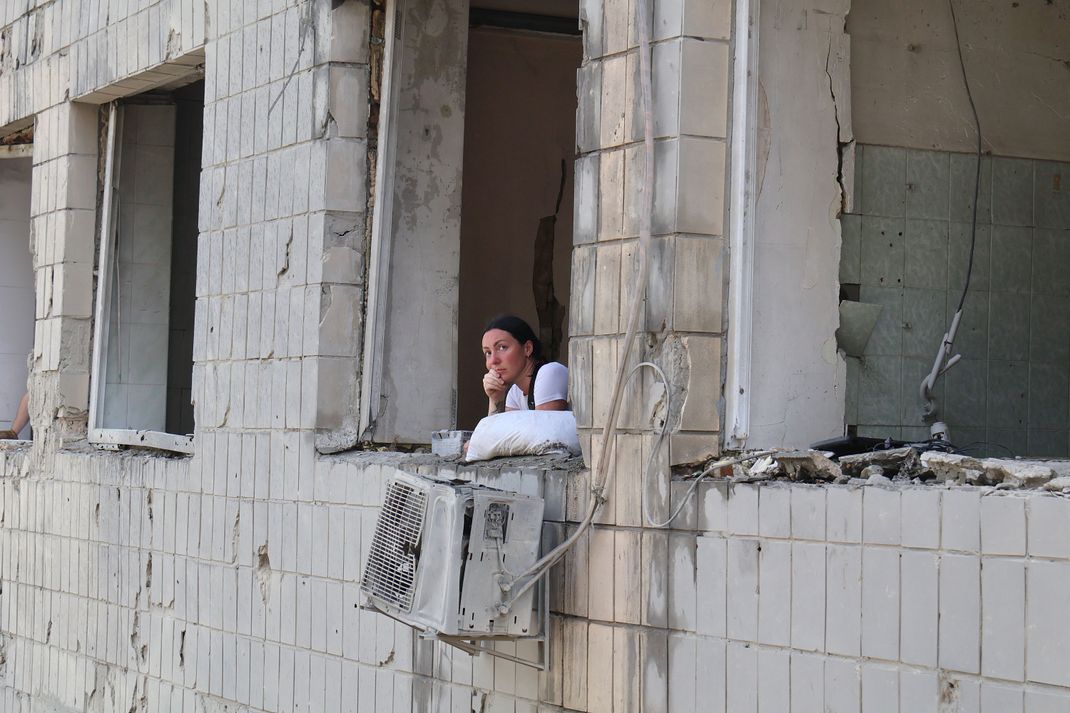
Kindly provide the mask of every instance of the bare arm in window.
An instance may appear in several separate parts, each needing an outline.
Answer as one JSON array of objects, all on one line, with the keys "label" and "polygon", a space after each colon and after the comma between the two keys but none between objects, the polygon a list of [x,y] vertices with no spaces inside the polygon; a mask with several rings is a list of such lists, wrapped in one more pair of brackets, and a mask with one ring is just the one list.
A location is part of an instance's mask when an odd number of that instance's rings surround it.
[{"label": "bare arm in window", "polygon": [[18,434],[25,428],[29,420],[28,413],[28,393],[21,398],[14,418],[12,422],[10,430],[0,431],[0,439],[14,439],[18,438]]}]

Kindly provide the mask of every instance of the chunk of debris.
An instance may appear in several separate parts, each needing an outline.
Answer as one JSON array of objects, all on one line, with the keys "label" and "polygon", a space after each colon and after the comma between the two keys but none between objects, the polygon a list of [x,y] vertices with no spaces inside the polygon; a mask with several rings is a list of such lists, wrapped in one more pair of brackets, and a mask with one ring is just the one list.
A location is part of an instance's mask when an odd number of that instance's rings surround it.
[{"label": "chunk of debris", "polygon": [[861,477],[871,480],[875,477],[879,477],[888,480],[884,474],[884,470],[881,465],[872,464],[865,467],[861,472]]},{"label": "chunk of debris", "polygon": [[776,453],[773,457],[789,479],[794,480],[818,480],[822,481],[833,480],[840,477],[843,473],[840,466],[823,453],[812,450],[804,451],[789,451],[781,453]]},{"label": "chunk of debris", "polygon": [[981,462],[987,477],[993,483],[1002,483],[1015,488],[1026,488],[1037,487],[1047,484],[1055,478],[1056,473],[1052,468],[1046,465],[1034,462],[1000,459],[986,459]]},{"label": "chunk of debris", "polygon": [[1064,492],[1070,489],[1070,476],[1058,476],[1043,484],[1042,488],[1045,490],[1057,492]]},{"label": "chunk of debris", "polygon": [[904,477],[913,477],[920,469],[919,455],[916,449],[912,447],[903,447],[894,449],[880,450],[864,453],[841,456],[839,460],[840,467],[844,473],[869,477],[864,471],[871,466],[879,466],[884,474],[898,474]]},{"label": "chunk of debris", "polygon": [[1030,488],[1039,487],[1052,480],[1057,474],[1050,464],[1042,462],[992,458],[980,459],[964,455],[936,452],[927,452],[921,455],[922,466],[931,472],[939,481],[983,485],[998,485],[1001,489]]},{"label": "chunk of debris", "polygon": [[746,478],[756,480],[774,478],[781,474],[781,469],[779,465],[773,457],[768,455],[760,458],[746,470]]},{"label": "chunk of debris", "polygon": [[932,473],[937,480],[943,482],[968,483],[978,483],[983,481],[985,477],[985,470],[980,460],[973,457],[937,451],[926,451],[920,455],[921,466],[926,470]]},{"label": "chunk of debris", "polygon": [[[868,466],[863,472],[863,476],[866,480],[866,484],[871,485],[892,485],[892,480],[883,474],[879,466]],[[874,468],[874,470],[867,475],[867,471],[869,471]]]}]

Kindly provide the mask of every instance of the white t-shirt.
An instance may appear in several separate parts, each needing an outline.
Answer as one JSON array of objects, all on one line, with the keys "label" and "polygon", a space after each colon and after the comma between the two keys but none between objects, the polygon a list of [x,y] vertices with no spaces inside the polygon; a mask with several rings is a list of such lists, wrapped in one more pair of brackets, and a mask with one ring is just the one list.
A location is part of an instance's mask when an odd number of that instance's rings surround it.
[{"label": "white t-shirt", "polygon": [[[568,368],[557,362],[547,362],[540,367],[535,378],[535,384],[534,401],[536,406],[557,400],[567,400]],[[528,410],[528,399],[518,386],[514,384],[507,393],[506,409]]]}]

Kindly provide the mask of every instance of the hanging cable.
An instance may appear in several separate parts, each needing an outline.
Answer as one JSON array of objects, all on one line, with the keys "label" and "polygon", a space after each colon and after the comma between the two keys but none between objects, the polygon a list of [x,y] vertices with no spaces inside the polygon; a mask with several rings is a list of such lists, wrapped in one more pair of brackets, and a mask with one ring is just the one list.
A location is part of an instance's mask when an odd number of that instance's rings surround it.
[{"label": "hanging cable", "polygon": [[971,222],[970,245],[967,268],[961,297],[948,329],[943,336],[931,369],[920,384],[920,395],[924,404],[922,415],[923,422],[930,423],[930,435],[934,441],[946,443],[951,440],[946,423],[938,419],[938,410],[932,393],[940,376],[961,360],[961,354],[953,354],[954,343],[960,323],[971,280],[975,254],[983,140],[979,118],[966,71],[962,47],[953,0],[948,0],[960,69],[974,123],[977,141],[975,163],[975,175]]},{"label": "hanging cable", "polygon": [[975,180],[972,210],[970,248],[966,276],[961,297],[956,311],[960,313],[963,308],[971,279],[975,252],[982,154],[982,135],[979,118],[966,71],[962,47],[953,0],[948,0],[951,15],[959,65],[974,123],[977,142],[976,149]]}]

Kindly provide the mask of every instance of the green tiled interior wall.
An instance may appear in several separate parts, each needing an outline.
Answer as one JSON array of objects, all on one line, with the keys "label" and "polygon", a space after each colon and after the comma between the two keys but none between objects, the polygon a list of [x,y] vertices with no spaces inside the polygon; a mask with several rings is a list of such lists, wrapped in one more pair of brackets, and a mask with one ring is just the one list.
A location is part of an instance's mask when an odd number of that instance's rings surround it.
[{"label": "green tiled interior wall", "polygon": [[[956,446],[972,445],[970,453],[998,455],[1067,456],[1070,452],[1070,163],[986,156],[982,160],[975,263],[956,346],[963,360],[943,376],[936,389],[937,402]],[[909,439],[926,439],[919,388],[960,299],[968,262],[976,159],[974,155],[867,145],[856,147],[855,213],[843,215],[840,282],[860,284],[860,300],[885,306],[862,358],[848,358],[846,419],[860,434]]]}]

